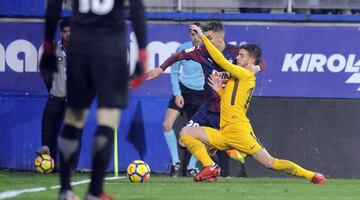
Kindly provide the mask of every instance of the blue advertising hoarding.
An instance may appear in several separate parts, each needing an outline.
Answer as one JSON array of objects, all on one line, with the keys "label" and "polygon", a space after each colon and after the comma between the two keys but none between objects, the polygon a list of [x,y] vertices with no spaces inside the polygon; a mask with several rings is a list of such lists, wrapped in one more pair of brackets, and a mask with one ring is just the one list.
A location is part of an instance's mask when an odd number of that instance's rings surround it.
[{"label": "blue advertising hoarding", "polygon": [[[360,98],[360,59],[358,55],[359,43],[358,44],[359,27],[353,26],[329,26],[301,25],[294,26],[286,25],[247,25],[227,24],[225,38],[227,42],[237,44],[243,41],[259,44],[263,51],[263,56],[267,64],[267,69],[259,74],[257,80],[257,87],[254,93],[255,96],[329,98]],[[43,23],[3,22],[0,25],[0,92],[13,93],[46,94],[45,88],[37,69],[38,59],[41,52],[41,44],[43,32]],[[186,23],[148,23],[148,45],[150,70],[160,64],[173,53],[180,44],[188,40]],[[147,83],[136,92],[140,95],[167,95],[171,93],[169,75],[167,74],[159,80]],[[130,63],[135,63],[137,52],[133,34],[129,25],[129,47]],[[164,84],[165,80],[169,84]]]}]

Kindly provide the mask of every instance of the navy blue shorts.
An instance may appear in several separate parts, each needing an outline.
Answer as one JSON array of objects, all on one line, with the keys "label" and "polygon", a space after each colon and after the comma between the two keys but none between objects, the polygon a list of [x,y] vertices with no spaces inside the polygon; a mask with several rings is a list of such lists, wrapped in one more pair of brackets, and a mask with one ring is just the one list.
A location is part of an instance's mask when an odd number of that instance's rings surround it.
[{"label": "navy blue shorts", "polygon": [[174,97],[173,95],[168,104],[168,108],[170,108],[176,110],[182,114],[183,114],[184,111],[190,119],[197,111],[202,104],[204,93],[204,91],[203,90],[199,91],[188,88],[185,86],[180,82],[180,87],[181,93],[184,99],[184,104],[183,108],[178,107],[175,102],[175,95]]},{"label": "navy blue shorts", "polygon": [[220,121],[220,114],[221,113],[208,111],[204,105],[201,105],[201,106],[198,110],[189,121],[187,125],[186,125],[187,127],[202,126],[213,127],[211,128],[219,129]]}]

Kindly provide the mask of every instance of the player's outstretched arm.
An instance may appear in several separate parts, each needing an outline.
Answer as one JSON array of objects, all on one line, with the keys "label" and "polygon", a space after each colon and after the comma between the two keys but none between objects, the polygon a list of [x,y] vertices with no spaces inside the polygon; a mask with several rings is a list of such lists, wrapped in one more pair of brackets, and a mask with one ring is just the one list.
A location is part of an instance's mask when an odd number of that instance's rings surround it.
[{"label": "player's outstretched arm", "polygon": [[159,67],[158,67],[154,69],[149,71],[147,74],[147,76],[146,80],[153,80],[157,78],[163,73],[163,69]]},{"label": "player's outstretched arm", "polygon": [[180,52],[173,55],[166,59],[162,65],[161,66],[154,69],[148,72],[148,76],[147,76],[146,80],[152,80],[160,76],[168,67],[172,65],[176,62],[185,59],[184,54],[181,52]]},{"label": "player's outstretched arm", "polygon": [[194,30],[201,38],[207,50],[216,63],[231,74],[238,79],[247,79],[254,76],[253,72],[252,72],[248,70],[243,67],[240,67],[229,62],[224,56],[210,41],[203,33],[199,26],[194,25],[190,25],[190,29]]}]

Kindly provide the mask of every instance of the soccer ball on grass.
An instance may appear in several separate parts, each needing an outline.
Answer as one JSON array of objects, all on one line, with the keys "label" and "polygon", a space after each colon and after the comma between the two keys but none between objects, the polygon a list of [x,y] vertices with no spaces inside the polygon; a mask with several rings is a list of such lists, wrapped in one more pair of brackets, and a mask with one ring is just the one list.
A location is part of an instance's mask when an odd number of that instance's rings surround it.
[{"label": "soccer ball on grass", "polygon": [[134,160],[128,165],[127,170],[127,175],[130,181],[132,182],[139,183],[146,182],[150,177],[150,169],[149,165],[145,162],[141,160]]},{"label": "soccer ball on grass", "polygon": [[53,159],[50,155],[46,154],[41,154],[43,155],[39,155],[35,160],[34,166],[36,171],[39,173],[50,173],[54,170],[55,166],[54,160]]}]

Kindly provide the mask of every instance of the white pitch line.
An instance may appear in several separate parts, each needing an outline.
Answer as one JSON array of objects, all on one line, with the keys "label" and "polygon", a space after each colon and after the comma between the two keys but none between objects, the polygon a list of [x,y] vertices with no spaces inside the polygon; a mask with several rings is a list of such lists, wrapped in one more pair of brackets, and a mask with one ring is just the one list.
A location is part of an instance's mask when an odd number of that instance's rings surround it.
[{"label": "white pitch line", "polygon": [[[90,182],[90,179],[88,179],[84,180],[75,182],[71,182],[71,186],[80,185],[81,184],[85,184]],[[48,189],[59,189],[60,187],[60,185],[55,185],[57,186],[52,186]]]},{"label": "white pitch line", "polygon": [[7,191],[0,193],[0,200],[10,198],[15,197],[21,194],[26,193],[36,192],[45,191],[46,189],[46,187],[38,187],[40,188],[25,189],[21,190],[17,190]]},{"label": "white pitch line", "polygon": [[[60,188],[60,185],[55,185],[57,186],[45,187],[40,187],[27,189],[17,190],[13,190],[5,191],[0,193],[0,200],[16,197],[22,194],[27,193],[31,193],[44,191],[49,189],[51,190]],[[90,181],[90,179],[86,179],[86,180],[77,181],[75,182],[71,182],[71,185],[74,186],[89,183]],[[104,179],[106,180],[114,180],[121,179],[125,178],[125,176],[122,176],[118,177],[108,177]]]}]

